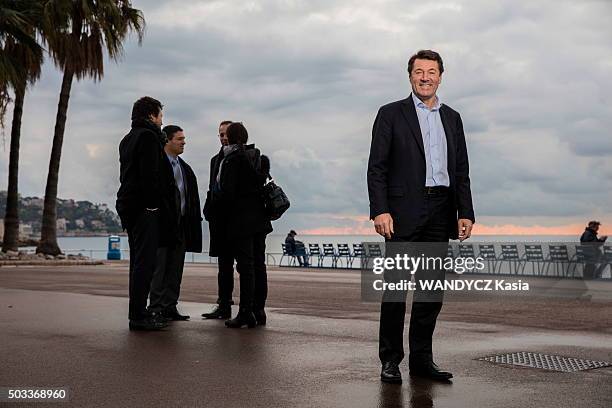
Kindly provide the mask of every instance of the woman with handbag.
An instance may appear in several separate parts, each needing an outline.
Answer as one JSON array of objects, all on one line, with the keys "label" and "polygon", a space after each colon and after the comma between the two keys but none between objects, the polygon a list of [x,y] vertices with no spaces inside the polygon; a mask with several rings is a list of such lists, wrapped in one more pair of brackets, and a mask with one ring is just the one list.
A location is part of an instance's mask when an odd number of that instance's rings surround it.
[{"label": "woman with handbag", "polygon": [[237,263],[237,270],[240,276],[240,303],[238,316],[225,322],[227,327],[238,328],[245,326],[252,328],[258,323],[262,325],[266,323],[264,308],[267,291],[267,281],[265,265],[265,236],[273,230],[266,212],[262,193],[262,189],[269,172],[269,161],[252,145],[245,145],[248,139],[248,133],[242,123],[233,123],[226,129],[229,145],[224,147],[224,158],[221,163],[213,196],[216,208],[223,208],[220,232],[229,252],[233,254]]}]

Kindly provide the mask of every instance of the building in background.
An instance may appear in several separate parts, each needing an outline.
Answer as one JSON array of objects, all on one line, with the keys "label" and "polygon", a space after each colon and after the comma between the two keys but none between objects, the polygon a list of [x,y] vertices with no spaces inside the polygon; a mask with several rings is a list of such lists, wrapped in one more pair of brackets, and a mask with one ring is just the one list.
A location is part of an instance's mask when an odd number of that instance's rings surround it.
[{"label": "building in background", "polygon": [[35,239],[39,238],[39,234],[35,235],[34,232],[32,225],[28,223],[20,223],[19,228],[19,239],[24,240],[33,238]]},{"label": "building in background", "polygon": [[63,234],[67,231],[67,220],[64,218],[58,218],[56,222],[56,226],[58,235],[62,235]]}]

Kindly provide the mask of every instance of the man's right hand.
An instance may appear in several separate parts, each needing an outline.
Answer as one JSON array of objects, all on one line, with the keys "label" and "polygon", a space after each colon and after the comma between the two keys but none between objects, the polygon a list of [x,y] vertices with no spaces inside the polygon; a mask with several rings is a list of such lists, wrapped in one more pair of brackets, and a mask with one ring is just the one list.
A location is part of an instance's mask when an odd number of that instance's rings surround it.
[{"label": "man's right hand", "polygon": [[374,224],[376,232],[381,235],[390,240],[394,232],[393,225],[393,220],[390,213],[384,213],[377,215],[374,219]]}]

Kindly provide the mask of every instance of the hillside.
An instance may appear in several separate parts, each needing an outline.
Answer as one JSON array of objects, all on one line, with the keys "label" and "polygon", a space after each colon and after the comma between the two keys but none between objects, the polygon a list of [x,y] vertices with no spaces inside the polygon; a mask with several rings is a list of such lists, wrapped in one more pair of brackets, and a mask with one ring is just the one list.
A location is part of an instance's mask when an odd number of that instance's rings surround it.
[{"label": "hillside", "polygon": [[[58,199],[57,210],[57,219],[58,235],[92,235],[114,233],[122,232],[118,216],[104,204],[95,204],[89,201],[77,201],[70,199]],[[19,212],[22,236],[39,237],[40,233],[44,199],[37,197],[19,197]],[[7,195],[6,191],[0,191],[0,217],[3,218],[5,214],[6,200]]]}]

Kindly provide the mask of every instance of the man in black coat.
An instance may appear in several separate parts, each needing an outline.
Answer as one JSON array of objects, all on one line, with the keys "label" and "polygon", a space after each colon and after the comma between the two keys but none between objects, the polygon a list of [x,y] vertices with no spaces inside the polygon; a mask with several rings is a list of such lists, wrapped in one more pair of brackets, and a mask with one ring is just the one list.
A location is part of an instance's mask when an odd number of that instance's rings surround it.
[{"label": "man in black coat", "polygon": [[170,320],[180,321],[189,319],[189,315],[181,315],[177,309],[184,264],[185,252],[202,252],[202,240],[200,203],[196,176],[191,168],[179,155],[184,152],[185,136],[183,129],[175,125],[170,125],[163,128],[168,140],[164,148],[165,156],[162,162],[163,172],[170,181],[172,194],[167,195],[168,208],[172,208],[175,220],[175,243],[158,249],[157,255],[158,261],[151,288],[149,310],[158,313]]},{"label": "man in black coat", "polygon": [[162,317],[147,311],[147,300],[156,263],[158,247],[161,243],[160,236],[166,236],[167,231],[163,229],[167,219],[163,203],[164,188],[160,172],[163,154],[164,135],[161,130],[162,118],[162,103],[150,97],[143,97],[134,103],[132,114],[132,124],[130,132],[123,138],[119,146],[120,164],[120,187],[117,194],[116,208],[121,220],[123,228],[127,230],[130,252],[129,295],[129,326],[131,330],[159,330],[167,325]]},{"label": "man in black coat", "polygon": [[231,316],[231,307],[234,303],[232,297],[234,282],[234,257],[226,249],[226,244],[219,239],[222,226],[220,222],[220,210],[215,211],[212,200],[212,196],[219,170],[219,166],[224,157],[223,152],[223,147],[228,145],[226,132],[227,128],[232,122],[230,121],[224,121],[219,124],[218,134],[221,145],[221,149],[216,155],[211,158],[210,167],[209,187],[203,211],[204,217],[209,224],[209,256],[218,257],[218,293],[217,306],[210,312],[201,314],[203,318],[210,319],[229,319]]},{"label": "man in black coat", "polygon": [[584,254],[587,260],[592,261],[584,264],[583,279],[590,280],[600,276],[603,271],[606,267],[606,263],[602,263],[598,268],[593,262],[596,262],[600,260],[602,256],[601,247],[606,240],[607,236],[598,237],[598,231],[601,224],[599,221],[590,221],[584,231],[580,238],[580,241],[583,245],[585,253]]},{"label": "man in black coat", "polygon": [[[438,53],[428,50],[419,52],[410,58],[408,70],[413,93],[407,98],[381,107],[373,125],[372,140],[367,173],[371,218],[374,222],[376,231],[390,242],[448,242],[449,238],[465,240],[470,236],[474,217],[471,194],[467,151],[462,121],[458,113],[446,105],[441,104],[436,94],[443,70],[442,60]],[[410,352],[409,360],[410,374],[440,380],[448,380],[453,374],[438,370],[433,360],[432,349],[432,337],[442,305],[441,301],[413,301],[410,322],[409,338]],[[401,383],[399,364],[404,357],[403,340],[405,301],[386,302],[382,299],[379,341],[379,356],[382,364],[381,379],[386,382]]]},{"label": "man in black coat", "polygon": [[309,266],[307,257],[304,255],[297,254],[297,247],[298,243],[303,245],[304,244],[300,241],[295,240],[295,236],[297,235],[297,232],[291,229],[285,239],[286,249],[288,254],[297,258],[299,266]]},{"label": "man in black coat", "polygon": [[580,241],[582,243],[593,242],[597,243],[601,243],[606,242],[607,236],[603,236],[600,238],[598,238],[598,231],[601,224],[599,221],[590,221],[585,229],[585,230],[581,236]]}]

